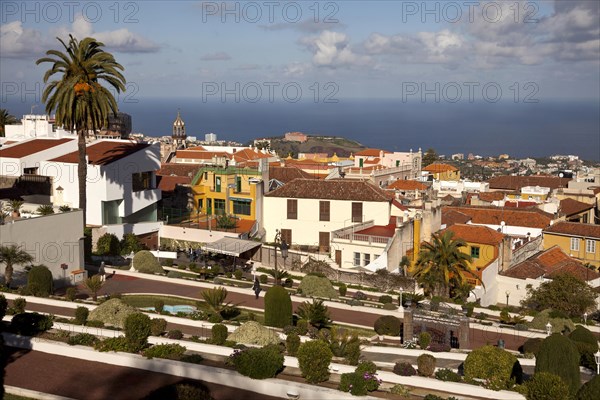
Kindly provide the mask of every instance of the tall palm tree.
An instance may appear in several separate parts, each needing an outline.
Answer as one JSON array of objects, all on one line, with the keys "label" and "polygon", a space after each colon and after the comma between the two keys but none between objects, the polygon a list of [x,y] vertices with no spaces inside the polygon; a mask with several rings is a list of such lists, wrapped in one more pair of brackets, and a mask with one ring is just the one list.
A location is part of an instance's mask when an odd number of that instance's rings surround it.
[{"label": "tall palm tree", "polygon": [[8,288],[12,282],[13,270],[13,266],[19,264],[24,264],[33,262],[33,257],[28,253],[23,250],[19,247],[14,245],[8,246],[0,246],[0,263],[5,264],[5,283]]},{"label": "tall palm tree", "polygon": [[4,137],[5,135],[5,126],[7,125],[19,123],[15,116],[11,115],[6,109],[0,109],[0,137]]},{"label": "tall palm tree", "polygon": [[[48,114],[55,112],[57,125],[61,125],[67,130],[77,130],[78,140],[78,152],[79,206],[84,212],[84,228],[86,217],[86,180],[87,176],[86,153],[86,136],[90,131],[94,132],[106,125],[109,114],[116,114],[118,110],[117,102],[111,92],[99,82],[105,82],[119,93],[125,90],[126,81],[121,72],[125,69],[116,62],[112,54],[102,50],[104,44],[88,37],[79,41],[70,34],[68,44],[57,38],[64,48],[65,53],[57,50],[48,50],[45,57],[38,59],[35,64],[49,62],[53,66],[44,74],[44,82],[48,84],[44,90],[42,98],[46,105],[45,109]],[[47,82],[57,73],[57,79]]]},{"label": "tall palm tree", "polygon": [[462,284],[466,281],[467,276],[478,278],[471,264],[472,259],[470,255],[463,253],[460,249],[467,244],[461,239],[454,239],[454,234],[450,230],[443,233],[439,233],[433,234],[430,242],[424,243],[420,252],[412,275],[419,280],[431,285],[433,283],[434,294],[448,296],[451,284]]}]

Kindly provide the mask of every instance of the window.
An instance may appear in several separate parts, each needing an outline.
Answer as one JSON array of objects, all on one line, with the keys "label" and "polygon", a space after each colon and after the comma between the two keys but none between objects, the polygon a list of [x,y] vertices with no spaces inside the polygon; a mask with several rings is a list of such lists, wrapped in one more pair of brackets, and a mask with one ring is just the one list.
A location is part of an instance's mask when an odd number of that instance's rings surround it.
[{"label": "window", "polygon": [[364,160],[365,159],[361,158],[359,160],[359,167],[362,168],[363,168],[364,164]]},{"label": "window", "polygon": [[225,213],[225,200],[221,199],[214,199],[214,210],[215,214],[220,215],[226,214]]},{"label": "window", "polygon": [[589,253],[595,253],[596,251],[596,244],[595,240],[591,240],[587,239],[586,242],[586,252]]},{"label": "window", "polygon": [[579,238],[571,238],[570,249],[572,251],[579,251]]},{"label": "window", "polygon": [[330,221],[330,202],[328,201],[320,201],[319,204],[319,221]]},{"label": "window", "polygon": [[147,172],[143,172],[137,173],[132,174],[132,190],[135,192],[152,189],[152,172],[151,171]]},{"label": "window", "polygon": [[247,200],[233,200],[233,212],[234,214],[247,215],[251,215],[251,201]]},{"label": "window", "polygon": [[370,254],[365,254],[367,253],[363,254],[363,266],[367,266],[370,262],[371,258],[370,259]]},{"label": "window", "polygon": [[217,192],[221,192],[221,177],[216,176],[215,179],[215,191]]},{"label": "window", "polygon": [[242,178],[238,176],[237,178],[236,176],[236,192],[238,193],[242,191]]},{"label": "window", "polygon": [[287,219],[297,219],[297,200],[295,199],[288,199],[287,202]]},{"label": "window", "polygon": [[400,160],[396,160],[396,165],[394,166],[399,167],[400,165]]},{"label": "window", "polygon": [[198,199],[198,209],[201,213],[201,211],[203,208],[203,199]]},{"label": "window", "polygon": [[480,248],[478,247],[471,247],[471,257],[474,258],[478,259],[480,256]]},{"label": "window", "polygon": [[286,242],[288,245],[289,247],[292,243],[292,230],[290,229],[281,229],[281,240]]},{"label": "window", "polygon": [[363,203],[357,203],[353,202],[352,205],[352,222],[362,222],[363,207]]},{"label": "window", "polygon": [[361,256],[361,254],[357,252],[354,252],[354,258],[353,262],[354,266],[360,266]]}]

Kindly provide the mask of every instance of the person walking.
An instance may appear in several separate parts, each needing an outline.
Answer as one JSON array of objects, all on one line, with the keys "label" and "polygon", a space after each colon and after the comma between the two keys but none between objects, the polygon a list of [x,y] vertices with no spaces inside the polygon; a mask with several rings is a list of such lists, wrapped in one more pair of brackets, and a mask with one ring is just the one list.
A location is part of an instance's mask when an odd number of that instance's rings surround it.
[{"label": "person walking", "polygon": [[255,299],[258,299],[259,297],[260,292],[262,291],[260,283],[258,277],[255,277],[254,283],[252,287],[253,292],[254,290],[255,295]]}]

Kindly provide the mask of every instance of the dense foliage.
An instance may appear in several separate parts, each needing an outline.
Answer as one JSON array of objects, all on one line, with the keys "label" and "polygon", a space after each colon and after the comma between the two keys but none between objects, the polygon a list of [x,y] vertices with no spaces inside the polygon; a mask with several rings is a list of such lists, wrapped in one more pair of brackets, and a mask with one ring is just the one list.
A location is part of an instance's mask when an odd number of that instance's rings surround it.
[{"label": "dense foliage", "polygon": [[281,286],[277,285],[269,288],[265,295],[264,301],[265,325],[275,327],[282,328],[292,323],[292,301],[286,289]]},{"label": "dense foliage", "polygon": [[100,321],[106,325],[108,325],[123,328],[125,323],[125,319],[130,315],[138,311],[121,300],[122,299],[114,298],[103,303],[90,312],[89,316],[89,320],[95,320]]},{"label": "dense foliage", "polygon": [[27,275],[27,292],[31,295],[39,297],[47,297],[53,293],[53,277],[51,272],[46,266],[42,265],[33,265]]},{"label": "dense foliage", "polygon": [[548,372],[559,376],[569,387],[570,393],[574,395],[580,386],[580,376],[579,365],[580,357],[577,348],[573,342],[565,336],[558,334],[552,334],[543,341],[537,356],[536,361],[535,372]]},{"label": "dense foliage", "polygon": [[575,326],[573,322],[568,318],[561,316],[562,313],[558,312],[548,309],[546,309],[538,313],[528,325],[531,328],[537,329],[545,331],[546,330],[546,326],[549,322],[552,327],[552,332],[557,333],[566,332],[570,332],[574,330]]},{"label": "dense foliage", "polygon": [[411,364],[407,362],[396,362],[393,369],[393,372],[398,375],[403,376],[412,376],[416,375],[417,372]]},{"label": "dense foliage", "polygon": [[229,339],[238,343],[258,345],[259,346],[265,346],[271,344],[278,344],[280,340],[278,333],[263,326],[259,323],[255,321],[247,321],[235,330],[229,337]]},{"label": "dense foliage", "polygon": [[309,297],[318,297],[330,299],[338,299],[338,292],[334,288],[329,279],[323,277],[312,275],[306,275],[302,280],[299,286],[299,290],[301,290],[301,293]]},{"label": "dense foliage", "polygon": [[157,344],[148,348],[143,351],[143,355],[149,359],[156,358],[178,360],[182,357],[186,350],[185,347],[178,344]]},{"label": "dense foliage", "polygon": [[108,233],[106,233],[99,238],[97,242],[96,248],[97,248],[96,252],[100,255],[111,256],[115,256],[120,254],[120,242],[116,235]]},{"label": "dense foliage", "polygon": [[128,316],[125,321],[124,330],[125,336],[131,347],[132,351],[138,351],[144,348],[147,344],[147,340],[151,333],[151,321],[149,317],[142,313],[137,312]]},{"label": "dense foliage", "polygon": [[600,375],[596,375],[596,376],[586,383],[579,389],[575,398],[578,400],[597,400],[598,396],[600,392]]},{"label": "dense foliage", "polygon": [[428,377],[433,375],[435,371],[436,358],[429,354],[421,354],[417,359],[417,367],[418,365],[417,371],[420,376]]},{"label": "dense foliage", "polygon": [[331,322],[330,316],[328,308],[324,303],[323,300],[313,299],[312,303],[307,301],[303,302],[298,308],[297,313],[300,319],[306,320],[313,326],[319,329],[323,328],[329,325]]},{"label": "dense foliage", "polygon": [[296,356],[298,350],[301,343],[300,337],[295,333],[291,333],[287,335],[286,340],[286,350],[289,356]]},{"label": "dense foliage", "polygon": [[528,288],[528,297],[521,302],[526,307],[540,311],[547,309],[559,310],[564,312],[571,317],[580,316],[586,311],[594,307],[597,295],[587,283],[569,274],[559,274],[550,281],[542,283],[537,289]]},{"label": "dense foliage", "polygon": [[567,399],[570,397],[569,388],[561,378],[554,374],[546,372],[536,372],[533,376],[526,384],[527,391],[526,400],[546,400]]},{"label": "dense foliage", "polygon": [[212,326],[211,331],[212,343],[218,345],[223,345],[227,339],[228,334],[228,330],[226,326],[222,324],[216,324]]},{"label": "dense foliage", "polygon": [[368,361],[366,362],[361,362],[357,367],[354,372],[342,374],[339,387],[338,388],[340,391],[349,392],[353,395],[360,396],[367,394],[378,389],[381,381],[376,374],[376,366],[372,362]]},{"label": "dense foliage", "polygon": [[400,319],[394,316],[390,315],[380,316],[375,322],[374,325],[374,330],[380,335],[399,336],[401,330],[402,324]]},{"label": "dense foliage", "polygon": [[146,250],[142,250],[136,253],[132,261],[135,269],[139,272],[151,274],[161,274],[165,272],[157,259],[153,254]]},{"label": "dense foliage", "polygon": [[278,372],[282,370],[284,365],[284,357],[281,353],[278,345],[270,345],[260,348],[248,348],[241,350],[237,350],[230,356],[229,361],[236,369],[240,373],[253,379],[263,379],[272,378],[276,376]]},{"label": "dense foliage", "polygon": [[298,351],[297,356],[302,375],[308,383],[318,383],[328,380],[330,375],[329,366],[333,355],[327,343],[319,340],[314,340],[300,344]]},{"label": "dense foliage", "polygon": [[75,315],[74,322],[79,325],[84,325],[87,323],[89,315],[89,309],[86,307],[82,306],[78,306],[75,311]]},{"label": "dense foliage", "polygon": [[166,320],[162,318],[155,318],[151,319],[151,335],[154,336],[159,336],[163,334],[165,332],[167,324]]},{"label": "dense foliage", "polygon": [[518,363],[517,357],[503,349],[488,345],[474,350],[466,358],[464,364],[464,375],[467,380],[476,379],[485,379],[488,383],[488,387],[495,390],[504,389],[512,386],[512,380],[520,382],[522,378],[514,373],[520,369],[516,366]]},{"label": "dense foliage", "polygon": [[94,346],[97,342],[98,344],[99,340],[96,336],[86,333],[79,333],[77,334],[69,337],[67,342],[69,345],[73,345]]},{"label": "dense foliage", "polygon": [[17,314],[11,319],[10,329],[15,333],[26,336],[33,336],[39,333],[49,330],[53,324],[52,317],[33,312],[34,313],[23,313]]}]

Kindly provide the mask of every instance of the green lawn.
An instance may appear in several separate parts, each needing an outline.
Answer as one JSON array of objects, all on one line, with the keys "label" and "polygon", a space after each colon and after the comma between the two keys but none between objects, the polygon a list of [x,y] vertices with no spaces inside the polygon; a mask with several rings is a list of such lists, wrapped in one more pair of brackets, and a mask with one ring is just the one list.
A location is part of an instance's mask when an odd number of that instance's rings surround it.
[{"label": "green lawn", "polygon": [[187,305],[196,306],[196,301],[192,299],[181,298],[177,297],[169,296],[155,295],[157,296],[141,295],[126,295],[121,297],[124,302],[129,305],[137,308],[154,307],[156,300],[162,300],[165,305]]}]

